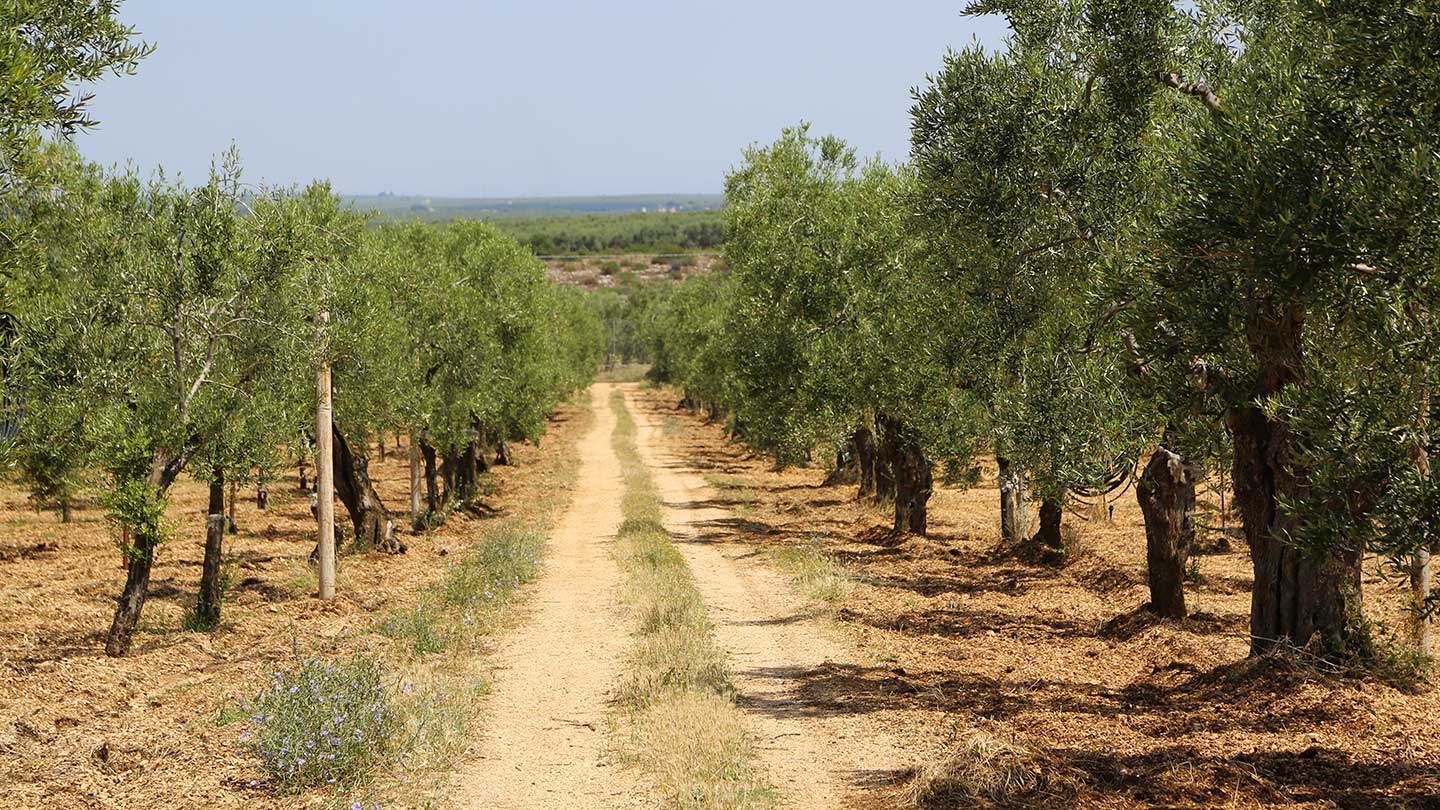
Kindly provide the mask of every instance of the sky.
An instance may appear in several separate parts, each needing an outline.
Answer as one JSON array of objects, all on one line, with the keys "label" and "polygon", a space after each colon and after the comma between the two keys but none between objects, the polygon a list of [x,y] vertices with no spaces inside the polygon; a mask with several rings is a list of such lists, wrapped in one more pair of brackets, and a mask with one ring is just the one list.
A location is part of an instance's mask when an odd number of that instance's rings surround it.
[{"label": "sky", "polygon": [[784,127],[805,119],[816,133],[839,134],[865,155],[901,161],[907,156],[910,92],[941,66],[946,49],[1001,41],[1003,22],[962,17],[963,1],[878,3],[859,0],[484,0],[244,0],[127,0],[119,17],[158,47],[134,76],[109,78],[91,88],[98,127],[76,138],[82,154],[105,165],[130,161],[200,181],[214,156],[234,142],[243,156],[247,180],[286,185],[327,177],[340,194],[394,193],[439,196],[532,196],[718,192],[747,144],[772,141]]}]

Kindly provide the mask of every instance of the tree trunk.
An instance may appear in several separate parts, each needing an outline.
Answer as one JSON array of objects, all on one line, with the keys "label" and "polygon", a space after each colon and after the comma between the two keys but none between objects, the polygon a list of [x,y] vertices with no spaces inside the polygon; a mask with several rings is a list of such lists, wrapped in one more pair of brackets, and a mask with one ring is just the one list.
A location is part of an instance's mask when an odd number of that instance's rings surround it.
[{"label": "tree trunk", "polygon": [[[1413,607],[1415,613],[1412,639],[1419,653],[1427,658],[1431,653],[1432,622],[1429,610],[1429,603],[1432,587],[1432,556],[1430,548],[1420,548],[1411,559],[1409,572]],[[1416,415],[1417,439],[1412,452],[1412,459],[1421,478],[1427,481],[1430,477],[1430,463],[1428,455],[1428,421],[1431,402],[1428,390],[1424,388]]]},{"label": "tree trunk", "polygon": [[71,523],[73,519],[73,513],[72,502],[68,496],[65,496],[60,499],[61,523]]},{"label": "tree trunk", "polygon": [[1308,552],[1289,543],[1294,523],[1279,503],[1303,493],[1304,471],[1292,469],[1289,460],[1292,438],[1285,422],[1270,419],[1255,402],[1301,380],[1301,335],[1305,313],[1295,306],[1279,307],[1262,301],[1249,312],[1249,341],[1259,369],[1259,383],[1253,403],[1232,408],[1226,419],[1234,443],[1233,478],[1235,500],[1251,551],[1254,573],[1251,620],[1251,653],[1258,656],[1281,644],[1304,648],[1316,635],[1326,656],[1344,652],[1348,616],[1360,608],[1360,554],[1355,552]]},{"label": "tree trunk", "polygon": [[[127,549],[127,576],[106,641],[106,653],[114,658],[127,654],[147,596],[150,576],[159,539],[161,527],[157,524],[130,526],[131,548]],[[156,451],[152,463],[151,472],[147,480],[162,501],[170,487],[188,462],[188,452],[174,457],[166,451]]]},{"label": "tree trunk", "polygon": [[440,471],[440,478],[443,485],[440,501],[443,508],[457,501],[459,470],[459,455],[454,453],[449,453],[441,456]]},{"label": "tree trunk", "polygon": [[877,487],[876,474],[876,451],[873,433],[868,426],[861,426],[852,435],[851,440],[854,447],[859,479],[858,499],[874,498]]},{"label": "tree trunk", "polygon": [[494,458],[494,464],[497,466],[509,466],[512,462],[511,449],[506,440],[502,439],[497,443]]},{"label": "tree trunk", "polygon": [[1432,588],[1432,556],[1429,549],[1420,549],[1412,559],[1410,569],[1410,580],[1414,605],[1416,612],[1413,642],[1421,655],[1430,656],[1432,647],[1432,622],[1428,609],[1428,602]]},{"label": "tree trunk", "polygon": [[872,499],[877,503],[893,501],[896,495],[896,473],[892,457],[884,445],[884,426],[878,417],[875,426],[881,432],[880,436],[871,435],[873,480]]},{"label": "tree trunk", "polygon": [[1013,469],[1008,458],[996,456],[999,471],[998,478],[1000,497],[1001,531],[1002,544],[1015,545],[1024,541],[1028,535],[1029,521],[1028,510],[1023,478],[1017,470]]},{"label": "tree trunk", "polygon": [[412,440],[409,449],[409,477],[410,513],[413,525],[419,521],[421,514],[422,487],[421,460],[419,447]]},{"label": "tree trunk", "polygon": [[460,481],[460,497],[462,502],[468,503],[474,500],[478,491],[478,479],[484,465],[482,453],[478,439],[470,441],[461,456]]},{"label": "tree trunk", "polygon": [[927,505],[933,490],[933,476],[932,465],[914,432],[906,428],[897,420],[887,417],[882,417],[877,420],[881,427],[884,455],[893,474],[894,490],[894,530],[924,535],[927,530]]},{"label": "tree trunk", "polygon": [[224,469],[216,466],[209,487],[209,501],[207,514],[205,551],[196,610],[196,621],[201,628],[212,628],[219,623],[221,612],[221,573],[224,535],[226,526],[225,515]]},{"label": "tree trunk", "polygon": [[1196,471],[1185,458],[1161,445],[1157,449],[1144,469],[1136,490],[1138,502],[1144,516],[1147,545],[1147,568],[1150,592],[1149,610],[1163,618],[1182,619],[1187,615],[1183,588],[1185,569],[1194,540],[1194,516],[1196,496]]},{"label": "tree trunk", "polygon": [[238,533],[238,525],[236,522],[236,514],[238,495],[238,482],[231,481],[229,486],[228,497],[228,508],[229,528],[230,534]]},{"label": "tree trunk", "polygon": [[863,481],[857,448],[858,430],[836,450],[836,460],[834,468],[827,476],[823,483],[824,486],[838,486],[859,483],[863,486]]},{"label": "tree trunk", "polygon": [[364,456],[356,455],[351,446],[337,427],[332,426],[335,490],[337,496],[345,506],[351,518],[354,531],[354,551],[363,553],[376,548],[392,553],[400,553],[406,549],[395,539],[392,519],[375,489],[368,473],[368,461]]},{"label": "tree trunk", "polygon": [[1040,522],[1039,528],[1034,538],[1035,542],[1047,550],[1057,552],[1064,552],[1064,544],[1061,533],[1061,526],[1063,515],[1063,505],[1059,499],[1051,498],[1046,498],[1042,500],[1039,512]]},{"label": "tree trunk", "polygon": [[434,447],[423,442],[419,444],[424,464],[424,469],[427,513],[433,515],[438,513],[442,507],[440,496],[437,472],[437,455]]}]

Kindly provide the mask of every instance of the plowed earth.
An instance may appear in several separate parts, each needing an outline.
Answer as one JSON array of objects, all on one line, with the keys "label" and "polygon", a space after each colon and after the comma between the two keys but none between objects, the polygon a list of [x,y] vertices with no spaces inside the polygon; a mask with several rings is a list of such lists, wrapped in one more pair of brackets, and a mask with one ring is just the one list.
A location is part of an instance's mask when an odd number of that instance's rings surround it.
[{"label": "plowed earth", "polygon": [[[249,784],[260,775],[236,747],[244,722],[234,707],[253,694],[269,673],[303,655],[340,655],[362,649],[376,638],[369,630],[390,610],[413,604],[418,590],[442,576],[450,555],[461,553],[480,522],[457,516],[431,536],[404,535],[409,553],[348,556],[341,560],[336,601],[314,599],[315,580],[307,561],[314,544],[314,520],[293,472],[271,485],[270,510],[259,512],[250,490],[237,509],[238,534],[226,536],[226,559],[234,565],[221,628],[212,634],[182,632],[179,625],[195,600],[203,551],[206,486],[187,479],[177,483],[169,516],[177,525],[177,538],[160,549],[140,629],[129,657],[114,660],[103,655],[104,639],[125,575],[117,545],[96,508],[78,508],[73,524],[61,524],[54,512],[37,513],[15,486],[0,487],[0,804],[8,808],[295,807],[323,803],[323,796],[277,797]],[[544,444],[516,446],[516,466],[495,468],[495,493],[487,499],[504,513],[518,515],[556,489],[555,470],[572,459],[583,410],[567,406],[556,415]],[[408,509],[408,462],[402,452],[379,461],[372,449],[370,469],[382,498],[393,512]],[[343,510],[337,508],[337,524],[349,526]]]},{"label": "plowed earth", "polygon": [[[1132,490],[1117,497],[1112,523],[1101,508],[1066,513],[1066,531],[1078,535],[1083,552],[1064,569],[1030,565],[998,553],[998,496],[992,468],[973,489],[938,487],[931,504],[931,536],[894,535],[884,510],[855,500],[854,486],[823,486],[824,469],[777,470],[676,406],[677,396],[650,390],[631,399],[641,418],[663,425],[671,453],[710,473],[721,494],[708,505],[729,508],[732,517],[709,521],[709,540],[766,552],[797,544],[815,547],[844,563],[857,584],[831,611],[836,624],[861,647],[864,664],[824,663],[789,675],[807,717],[866,718],[871,728],[910,743],[909,760],[888,773],[858,776],[846,791],[849,805],[862,808],[898,808],[912,775],[907,766],[935,759],[948,743],[973,730],[1016,736],[1036,748],[1053,788],[1022,803],[1027,807],[1191,807],[1440,808],[1440,700],[1434,690],[1402,691],[1372,676],[1332,674],[1301,659],[1246,660],[1251,567],[1243,539],[1197,557],[1199,581],[1188,584],[1191,620],[1154,622],[1134,610],[1146,600],[1143,521]],[[1398,580],[1367,565],[1365,602],[1383,623],[1394,621],[1403,590]],[[984,798],[966,806],[993,806]]]}]

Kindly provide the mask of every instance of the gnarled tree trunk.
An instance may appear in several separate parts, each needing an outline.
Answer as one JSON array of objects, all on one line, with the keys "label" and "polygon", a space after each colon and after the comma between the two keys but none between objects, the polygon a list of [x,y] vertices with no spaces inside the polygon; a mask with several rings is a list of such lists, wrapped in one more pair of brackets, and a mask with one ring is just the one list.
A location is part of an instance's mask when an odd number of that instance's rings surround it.
[{"label": "gnarled tree trunk", "polygon": [[1147,569],[1150,593],[1149,610],[1164,618],[1183,619],[1186,615],[1184,584],[1185,569],[1194,540],[1194,515],[1196,495],[1196,469],[1185,458],[1163,446],[1158,447],[1143,471],[1136,490],[1138,502],[1144,516],[1147,542]]},{"label": "gnarled tree trunk", "polygon": [[511,449],[508,443],[505,439],[500,439],[496,445],[494,457],[494,465],[499,466],[508,466],[512,463]]},{"label": "gnarled tree trunk", "polygon": [[[1251,653],[1258,656],[1279,645],[1306,646],[1316,635],[1327,656],[1343,652],[1349,614],[1359,608],[1360,554],[1353,552],[1310,552],[1290,544],[1293,521],[1280,507],[1281,501],[1303,494],[1304,471],[1293,469],[1290,463],[1291,435],[1285,422],[1271,419],[1257,404],[1232,408],[1226,419],[1234,444],[1233,477],[1235,499],[1251,551],[1254,573],[1251,616]],[[1298,306],[1259,302],[1248,313],[1248,339],[1260,372],[1255,402],[1302,380],[1302,334],[1305,313]]]},{"label": "gnarled tree trunk", "polygon": [[933,472],[931,462],[926,456],[917,436],[898,421],[889,417],[882,417],[877,420],[881,428],[883,449],[893,475],[894,491],[894,529],[924,535],[927,530],[927,505],[933,490]]},{"label": "gnarled tree trunk", "polygon": [[1029,526],[1028,510],[1023,479],[1018,470],[1014,469],[1008,458],[997,456],[999,493],[1000,497],[1001,531],[1002,544],[1015,545],[1024,541],[1027,537]]},{"label": "gnarled tree trunk", "polygon": [[375,489],[368,473],[368,461],[364,456],[355,454],[352,447],[338,428],[332,425],[335,490],[337,496],[345,506],[351,518],[354,531],[354,550],[362,553],[376,548],[392,553],[402,553],[405,549],[394,536],[393,521]]},{"label": "gnarled tree trunk", "polygon": [[224,536],[226,527],[225,511],[224,470],[218,466],[213,469],[213,476],[209,486],[209,499],[206,522],[206,538],[203,564],[196,610],[196,623],[205,628],[213,627],[219,623],[221,612],[221,574]]},{"label": "gnarled tree trunk", "polygon": [[873,457],[873,484],[872,499],[877,503],[892,502],[896,495],[896,471],[894,467],[894,459],[885,444],[883,423],[878,418],[875,424],[881,435],[877,438],[872,436],[874,446]]},{"label": "gnarled tree trunk", "polygon": [[1064,552],[1064,544],[1061,532],[1061,527],[1063,515],[1063,504],[1058,498],[1046,498],[1042,500],[1039,512],[1040,523],[1034,541],[1047,551]]}]

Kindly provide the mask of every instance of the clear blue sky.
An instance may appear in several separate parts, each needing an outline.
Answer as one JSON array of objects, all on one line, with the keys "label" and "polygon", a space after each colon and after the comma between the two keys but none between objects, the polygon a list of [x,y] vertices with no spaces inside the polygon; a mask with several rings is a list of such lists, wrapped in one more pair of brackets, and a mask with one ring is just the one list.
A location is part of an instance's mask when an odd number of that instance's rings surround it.
[{"label": "clear blue sky", "polygon": [[818,132],[840,134],[865,154],[906,157],[910,90],[939,67],[946,48],[1000,41],[1002,22],[961,17],[963,1],[882,3],[853,0],[480,0],[244,0],[127,0],[120,15],[159,47],[135,76],[107,79],[94,89],[98,128],[77,138],[84,155],[106,164],[131,160],[199,180],[213,156],[234,141],[245,157],[247,180],[288,184],[329,177],[341,193],[397,192],[444,196],[499,196],[721,191],[725,172],[750,142],[772,140],[785,125],[808,119]]}]

